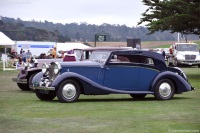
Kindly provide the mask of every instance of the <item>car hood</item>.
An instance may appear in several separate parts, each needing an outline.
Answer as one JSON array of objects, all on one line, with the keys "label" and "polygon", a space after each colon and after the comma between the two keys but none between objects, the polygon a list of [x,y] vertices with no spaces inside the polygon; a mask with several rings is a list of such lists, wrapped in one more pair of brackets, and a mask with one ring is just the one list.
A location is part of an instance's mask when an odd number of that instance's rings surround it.
[{"label": "car hood", "polygon": [[76,66],[81,67],[100,67],[104,65],[104,63],[102,63],[91,61],[75,61],[71,62],[59,62],[62,68],[63,67],[78,67]]}]

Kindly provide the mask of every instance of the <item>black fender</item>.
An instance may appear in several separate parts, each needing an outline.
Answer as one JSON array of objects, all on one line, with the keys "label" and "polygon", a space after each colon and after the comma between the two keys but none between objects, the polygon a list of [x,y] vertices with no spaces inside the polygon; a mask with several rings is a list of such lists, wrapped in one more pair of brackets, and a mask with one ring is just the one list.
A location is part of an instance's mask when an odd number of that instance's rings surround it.
[{"label": "black fender", "polygon": [[163,71],[165,72],[160,72],[154,79],[151,85],[151,91],[154,92],[157,84],[161,79],[165,79],[166,78],[172,80],[174,82],[176,89],[176,93],[186,92],[187,91],[191,91],[191,86],[184,78],[177,74],[169,71]]},{"label": "black fender", "polygon": [[28,71],[24,70],[20,70],[20,71],[17,77],[18,81],[20,79],[27,79],[28,75]]},{"label": "black fender", "polygon": [[40,72],[43,70],[40,68],[32,68],[27,70],[28,74],[27,73],[28,79],[32,74]]},{"label": "black fender", "polygon": [[39,68],[30,68],[32,69],[24,70],[24,69],[19,71],[21,72],[19,73],[17,78],[20,79],[28,79],[33,73],[37,73],[41,71],[41,69]]}]

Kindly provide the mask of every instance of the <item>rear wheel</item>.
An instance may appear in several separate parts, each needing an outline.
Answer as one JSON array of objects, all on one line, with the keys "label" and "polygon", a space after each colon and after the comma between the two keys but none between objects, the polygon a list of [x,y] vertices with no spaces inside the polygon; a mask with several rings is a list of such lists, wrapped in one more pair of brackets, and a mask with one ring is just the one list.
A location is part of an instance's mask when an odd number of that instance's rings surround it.
[{"label": "rear wheel", "polygon": [[147,94],[130,94],[131,97],[135,99],[144,99],[146,95]]},{"label": "rear wheel", "polygon": [[171,80],[167,79],[163,79],[159,81],[156,86],[154,94],[157,99],[160,100],[167,100],[171,99],[174,95],[175,91],[175,87],[174,84]]},{"label": "rear wheel", "polygon": [[80,95],[80,87],[78,83],[76,81],[72,80],[64,80],[66,81],[62,82],[58,89],[56,94],[60,102],[73,102],[77,101]]},{"label": "rear wheel", "polygon": [[41,100],[46,100],[44,101],[53,100],[56,96],[56,95],[55,91],[51,91],[39,90],[36,89],[35,92],[37,97]]}]

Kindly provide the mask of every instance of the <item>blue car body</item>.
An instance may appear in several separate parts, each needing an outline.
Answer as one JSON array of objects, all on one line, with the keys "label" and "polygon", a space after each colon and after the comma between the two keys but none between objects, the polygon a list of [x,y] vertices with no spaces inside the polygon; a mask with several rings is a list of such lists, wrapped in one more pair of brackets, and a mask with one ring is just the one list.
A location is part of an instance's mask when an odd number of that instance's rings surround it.
[{"label": "blue car body", "polygon": [[[122,50],[118,51],[104,51],[109,56],[102,61],[102,59],[96,60],[76,62],[67,62],[69,63],[62,62],[58,64],[62,67],[61,68],[58,75],[51,74],[50,66],[48,74],[41,72],[34,76],[31,87],[34,88],[39,99],[44,100],[52,100],[56,95],[61,102],[74,102],[79,98],[75,98],[69,99],[63,96],[66,89],[66,93],[69,92],[68,89],[62,88],[62,83],[68,80],[76,82],[78,90],[74,89],[77,93],[88,95],[118,94],[129,94],[134,97],[143,97],[147,94],[157,94],[159,100],[167,100],[173,97],[172,93],[176,94],[184,92],[193,90],[193,87],[189,84],[186,76],[181,69],[168,67],[166,66],[164,58],[160,54],[153,52],[148,51],[128,50]],[[112,59],[117,56],[117,57],[123,58],[123,61],[118,61],[118,59]],[[162,97],[159,96],[159,92],[164,95]],[[50,65],[54,65],[56,63],[52,62]],[[48,85],[44,83],[48,81]],[[51,98],[46,98],[49,96]]]}]

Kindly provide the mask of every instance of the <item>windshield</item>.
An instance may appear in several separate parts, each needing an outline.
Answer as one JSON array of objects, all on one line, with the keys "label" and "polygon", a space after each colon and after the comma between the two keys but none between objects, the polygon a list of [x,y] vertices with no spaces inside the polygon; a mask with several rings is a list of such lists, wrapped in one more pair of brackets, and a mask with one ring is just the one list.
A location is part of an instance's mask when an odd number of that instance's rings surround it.
[{"label": "windshield", "polygon": [[74,50],[74,52],[76,55],[78,60],[82,59],[81,58],[81,52],[83,51],[79,50]]},{"label": "windshield", "polygon": [[198,45],[190,44],[178,44],[177,46],[177,50],[180,51],[199,51]]},{"label": "windshield", "polygon": [[89,60],[93,61],[106,62],[106,61],[108,58],[110,54],[110,52],[106,51],[100,51],[102,52],[96,51],[94,53],[93,51],[89,59]]}]

